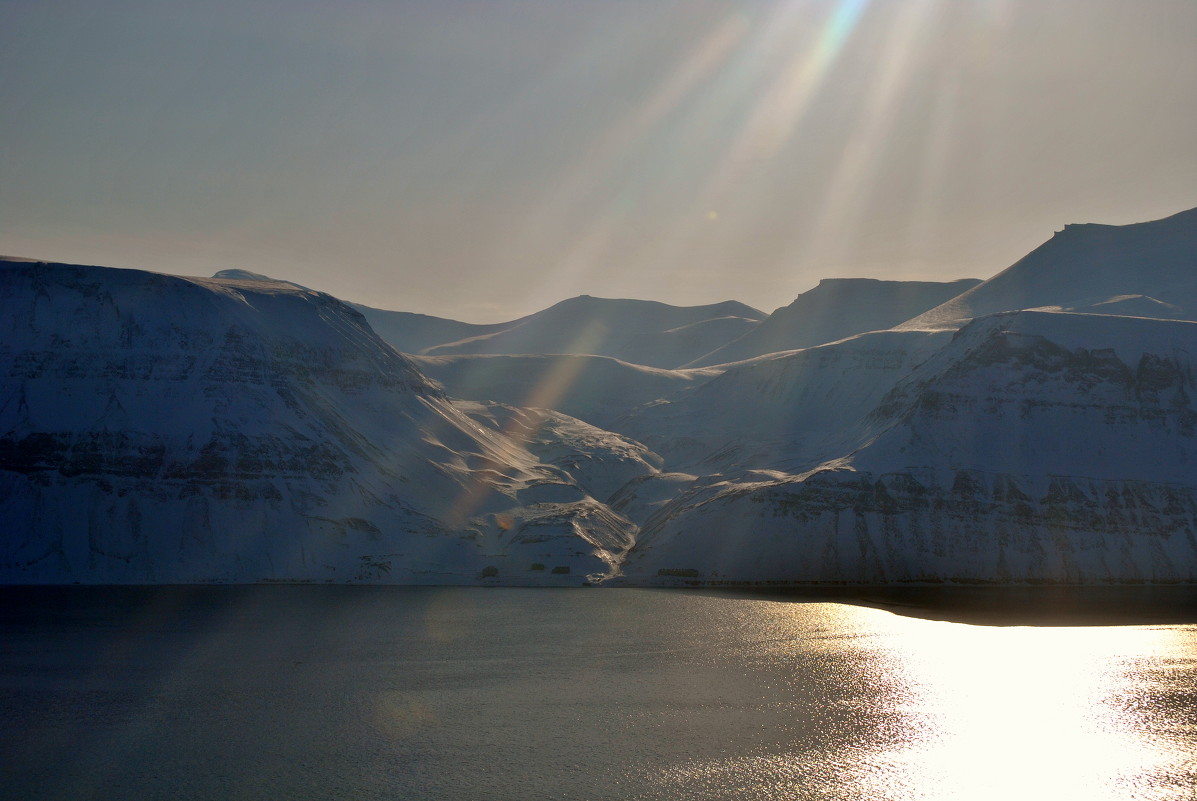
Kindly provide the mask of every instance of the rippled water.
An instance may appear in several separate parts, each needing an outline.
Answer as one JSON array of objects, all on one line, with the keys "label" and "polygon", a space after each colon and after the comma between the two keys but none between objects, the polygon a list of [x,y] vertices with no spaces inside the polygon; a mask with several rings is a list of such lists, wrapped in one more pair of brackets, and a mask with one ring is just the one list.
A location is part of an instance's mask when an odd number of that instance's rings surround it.
[{"label": "rippled water", "polygon": [[1067,627],[983,626],[906,617],[850,604],[674,591],[299,587],[156,589],[3,590],[0,598],[0,797],[23,798],[868,799],[1197,799],[1197,624]]}]

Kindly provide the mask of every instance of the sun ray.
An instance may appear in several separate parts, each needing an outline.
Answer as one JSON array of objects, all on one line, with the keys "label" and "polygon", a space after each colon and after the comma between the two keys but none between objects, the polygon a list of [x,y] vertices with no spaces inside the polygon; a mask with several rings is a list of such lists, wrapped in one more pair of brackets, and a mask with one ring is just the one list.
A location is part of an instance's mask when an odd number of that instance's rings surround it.
[{"label": "sun ray", "polygon": [[579,206],[597,202],[601,209],[587,227],[576,232],[574,246],[545,276],[549,282],[563,286],[572,285],[577,276],[600,265],[618,231],[635,212],[640,191],[636,186],[627,186],[615,196],[607,199],[610,179],[622,162],[665,124],[689,98],[705,86],[743,42],[749,30],[746,20],[741,15],[728,15],[714,25],[632,112],[595,134],[589,145],[574,161],[571,172],[553,186],[513,236],[518,239],[535,242],[544,232],[565,229]]},{"label": "sun ray", "polygon": [[934,8],[934,0],[920,0],[903,7],[899,19],[887,35],[884,49],[876,63],[870,91],[863,105],[863,117],[852,129],[852,134],[842,150],[821,209],[809,250],[825,264],[832,265],[843,262],[852,238],[850,234],[861,221],[857,217],[865,207],[862,195],[876,176],[887,152],[887,141],[894,127],[913,76],[912,68],[922,37],[928,29],[927,23]]},{"label": "sun ray", "polygon": [[[813,46],[808,49],[799,49],[781,71],[777,79],[761,99],[725,162],[728,171],[740,169],[749,161],[773,158],[788,140],[800,119],[831,69],[868,5],[868,0],[840,0],[828,16]],[[723,175],[722,180],[729,180],[732,175]]]},{"label": "sun ray", "polygon": [[[702,226],[709,227],[708,210],[721,210],[738,195],[749,178],[785,156],[806,117],[869,8],[869,0],[838,0],[812,25],[813,10],[808,2],[777,3],[742,50],[740,63],[726,65],[722,84],[712,96],[715,106],[710,113],[713,118],[732,123],[729,140],[720,157],[711,164],[695,195],[696,216],[690,225],[680,225],[657,243],[655,256],[662,264],[689,265],[702,247]],[[760,214],[761,208],[745,208],[744,214]],[[741,111],[746,97],[750,104]]]}]

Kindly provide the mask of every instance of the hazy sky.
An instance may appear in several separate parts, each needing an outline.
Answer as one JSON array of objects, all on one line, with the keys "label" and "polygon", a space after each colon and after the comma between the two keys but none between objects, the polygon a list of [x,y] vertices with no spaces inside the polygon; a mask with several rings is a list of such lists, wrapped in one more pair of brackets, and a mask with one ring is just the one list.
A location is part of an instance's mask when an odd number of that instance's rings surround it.
[{"label": "hazy sky", "polygon": [[66,0],[0,0],[0,254],[202,275],[233,266],[296,281],[352,301],[479,322],[511,319],[576,294],[656,299],[684,305],[738,299],[770,312],[829,275],[925,280],[991,276],[1069,222],[1128,223],[1197,207],[1197,1],[1183,0],[478,0],[70,2]]}]

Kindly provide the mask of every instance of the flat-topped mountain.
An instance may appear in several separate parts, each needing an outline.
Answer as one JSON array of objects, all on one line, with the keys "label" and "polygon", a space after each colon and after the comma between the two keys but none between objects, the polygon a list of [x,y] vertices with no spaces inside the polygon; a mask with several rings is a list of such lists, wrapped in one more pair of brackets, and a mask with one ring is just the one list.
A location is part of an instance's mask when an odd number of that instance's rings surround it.
[{"label": "flat-topped mountain", "polygon": [[[888,582],[1073,583],[1197,581],[1197,323],[1045,312],[1019,312],[979,318],[954,336],[920,331],[867,334],[727,374],[675,404],[650,408],[637,428],[674,445],[664,452],[668,473],[640,478],[614,499],[616,507],[635,511],[637,497],[671,482],[671,501],[652,507],[622,568],[627,582]],[[738,409],[738,421],[712,431],[712,408]],[[680,465],[691,477],[678,492],[675,474]]]},{"label": "flat-topped mountain", "polygon": [[[0,301],[5,311],[0,342],[0,482],[0,582],[121,583],[288,580],[387,581],[426,583],[475,582],[488,567],[502,580],[518,570],[518,584],[608,572],[632,540],[632,526],[597,502],[562,468],[541,463],[517,438],[464,415],[404,356],[382,341],[357,312],[333,297],[279,282],[235,278],[189,279],[138,271],[56,264],[0,262]],[[562,569],[528,575],[534,562]]]},{"label": "flat-topped mountain", "polygon": [[1039,247],[1002,272],[907,323],[905,327],[957,327],[969,319],[998,312],[1042,308],[1098,314],[1197,320],[1197,207],[1159,220],[1127,225],[1069,224]]}]

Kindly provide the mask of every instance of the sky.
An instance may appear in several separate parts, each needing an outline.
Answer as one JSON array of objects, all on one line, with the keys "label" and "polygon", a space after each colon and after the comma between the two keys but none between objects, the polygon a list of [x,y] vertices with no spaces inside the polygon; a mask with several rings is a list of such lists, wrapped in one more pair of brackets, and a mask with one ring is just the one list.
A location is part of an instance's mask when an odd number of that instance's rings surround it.
[{"label": "sky", "polygon": [[200,276],[235,267],[297,282],[354,302],[475,322],[507,321],[579,294],[650,299],[686,306],[735,299],[770,312],[829,276],[931,281],[992,276],[1071,222],[1132,223],[1197,207],[1197,2],[1185,0],[292,0],[0,1],[0,254]]}]

